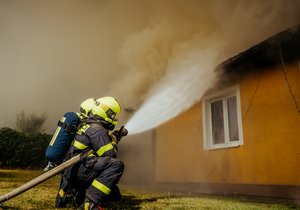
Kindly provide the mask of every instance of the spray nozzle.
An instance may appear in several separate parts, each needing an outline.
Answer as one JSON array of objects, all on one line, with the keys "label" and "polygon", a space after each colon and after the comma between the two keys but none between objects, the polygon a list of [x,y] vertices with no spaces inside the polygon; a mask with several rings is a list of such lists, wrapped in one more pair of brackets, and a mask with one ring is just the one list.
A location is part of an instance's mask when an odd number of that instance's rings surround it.
[{"label": "spray nozzle", "polygon": [[123,126],[120,127],[120,128],[113,131],[112,134],[113,135],[115,136],[118,142],[122,139],[121,138],[127,135],[128,135],[128,130]]}]

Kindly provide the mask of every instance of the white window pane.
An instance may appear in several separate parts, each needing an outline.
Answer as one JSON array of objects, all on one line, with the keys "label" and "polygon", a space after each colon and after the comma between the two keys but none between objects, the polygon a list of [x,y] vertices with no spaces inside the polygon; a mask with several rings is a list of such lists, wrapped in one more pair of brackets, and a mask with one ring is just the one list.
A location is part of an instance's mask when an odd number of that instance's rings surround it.
[{"label": "white window pane", "polygon": [[212,136],[213,144],[218,144],[223,143],[225,142],[224,133],[224,128],[223,109],[223,105],[222,100],[220,100],[212,103],[211,104],[212,126]]},{"label": "white window pane", "polygon": [[239,139],[238,123],[237,112],[237,107],[236,96],[234,96],[227,99],[228,118],[229,130],[229,140],[232,141],[238,141]]}]

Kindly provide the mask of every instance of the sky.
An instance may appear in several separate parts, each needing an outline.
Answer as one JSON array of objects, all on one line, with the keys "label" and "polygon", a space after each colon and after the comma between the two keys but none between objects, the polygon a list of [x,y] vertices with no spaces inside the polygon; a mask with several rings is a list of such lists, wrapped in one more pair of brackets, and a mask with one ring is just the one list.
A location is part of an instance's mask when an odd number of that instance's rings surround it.
[{"label": "sky", "polygon": [[[79,111],[80,103],[90,97],[98,98],[108,94],[117,97],[123,108],[135,109],[138,114],[134,119],[134,125],[148,115],[155,116],[163,112],[167,114],[161,118],[152,127],[179,114],[199,100],[208,88],[214,85],[219,78],[213,68],[223,61],[243,51],[277,33],[300,23],[300,0],[294,0],[225,0],[106,0],[0,0],[0,126],[15,126],[16,115],[22,111],[28,114],[41,114],[46,113],[48,117],[45,126],[45,131],[50,133],[54,131],[57,122],[66,111]],[[171,115],[164,111],[170,107],[160,106],[168,103],[177,105]],[[130,114],[123,111],[123,124],[130,120]],[[144,109],[150,100],[154,105]],[[186,103],[178,103],[178,97]],[[178,90],[186,90],[178,94]]]}]

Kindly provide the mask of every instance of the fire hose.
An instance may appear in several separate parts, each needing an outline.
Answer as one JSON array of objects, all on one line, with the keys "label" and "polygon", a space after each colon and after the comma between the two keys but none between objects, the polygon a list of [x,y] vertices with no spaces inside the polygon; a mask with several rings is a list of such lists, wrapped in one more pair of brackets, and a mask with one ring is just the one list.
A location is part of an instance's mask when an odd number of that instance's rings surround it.
[{"label": "fire hose", "polygon": [[87,151],[82,153],[74,157],[52,169],[46,172],[32,180],[9,192],[1,196],[0,197],[0,203],[2,203],[14,197],[19,195],[32,188],[47,180],[57,174],[61,172],[67,168],[77,163],[82,159],[93,153],[93,150],[89,150]]}]

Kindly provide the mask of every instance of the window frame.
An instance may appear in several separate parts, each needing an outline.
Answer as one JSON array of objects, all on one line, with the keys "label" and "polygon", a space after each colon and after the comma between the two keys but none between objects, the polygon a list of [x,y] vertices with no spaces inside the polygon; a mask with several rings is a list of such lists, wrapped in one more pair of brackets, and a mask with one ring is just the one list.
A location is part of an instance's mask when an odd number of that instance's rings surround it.
[{"label": "window frame", "polygon": [[[203,145],[205,150],[209,150],[227,148],[238,147],[243,144],[243,133],[242,122],[241,109],[240,94],[240,90],[239,85],[237,85],[218,91],[214,92],[203,97],[202,102],[202,109],[203,131]],[[212,133],[212,124],[211,107],[211,103],[215,102],[221,100],[222,100],[223,115],[224,131],[224,137],[225,143],[213,144]],[[229,129],[227,99],[234,96],[236,97],[237,124],[239,129],[238,134],[239,140],[235,141],[229,141]]]}]

